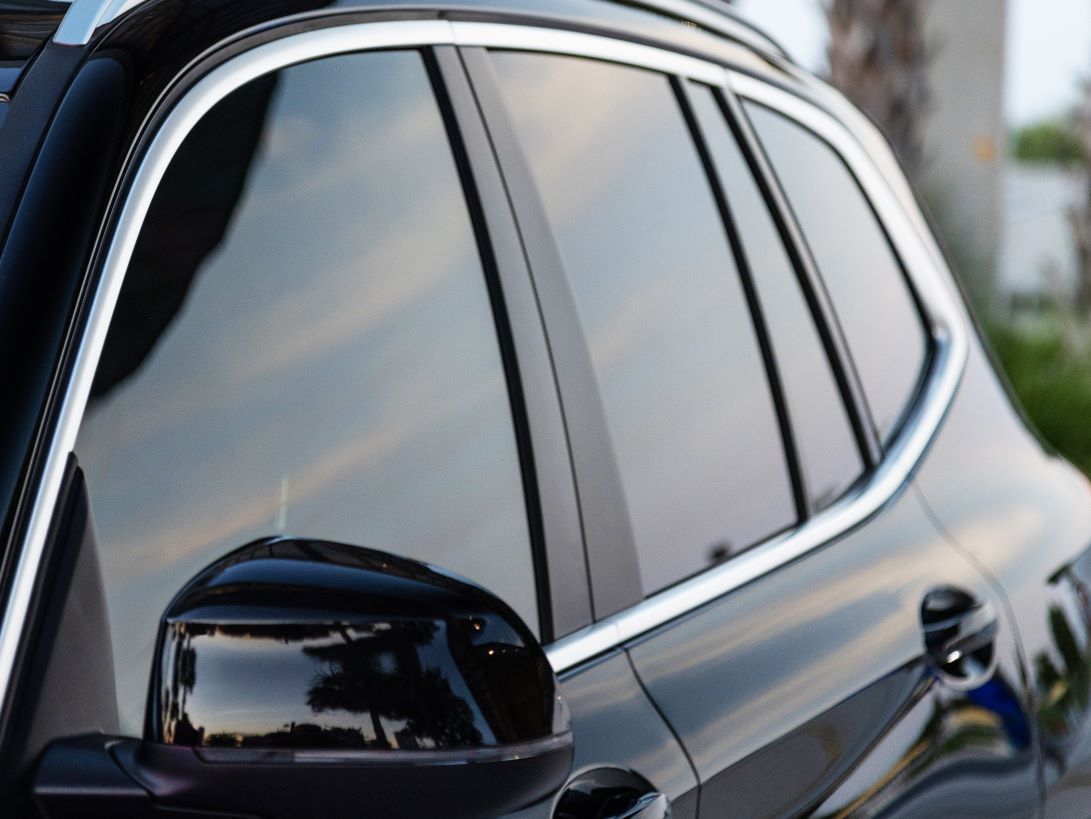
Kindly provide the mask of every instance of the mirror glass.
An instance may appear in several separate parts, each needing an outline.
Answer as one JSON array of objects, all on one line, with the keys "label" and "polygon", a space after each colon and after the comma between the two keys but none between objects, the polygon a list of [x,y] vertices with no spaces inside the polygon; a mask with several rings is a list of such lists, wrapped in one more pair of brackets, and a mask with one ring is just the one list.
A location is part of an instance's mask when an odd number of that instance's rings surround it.
[{"label": "mirror glass", "polygon": [[242,548],[204,570],[175,598],[161,623],[149,724],[149,739],[166,744],[213,748],[312,748],[390,751],[435,751],[508,748],[525,743],[569,740],[568,716],[544,651],[519,617],[502,601],[474,584],[419,562],[345,544],[270,538]]}]

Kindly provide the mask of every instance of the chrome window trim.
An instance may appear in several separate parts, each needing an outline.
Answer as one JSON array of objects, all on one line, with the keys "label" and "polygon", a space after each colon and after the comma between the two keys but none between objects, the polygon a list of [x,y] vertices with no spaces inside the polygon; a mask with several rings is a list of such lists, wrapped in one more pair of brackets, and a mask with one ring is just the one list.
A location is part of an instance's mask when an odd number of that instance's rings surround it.
[{"label": "chrome window trim", "polygon": [[722,66],[675,52],[622,40],[617,40],[580,32],[496,23],[478,23],[452,22],[456,45],[520,50],[543,51],[560,54],[594,57],[677,75],[716,85],[723,85],[726,74]]},{"label": "chrome window trim", "polygon": [[[968,348],[968,331],[954,292],[895,196],[852,135],[832,117],[798,97],[710,63],[667,50],[594,35],[519,25],[418,20],[363,23],[305,32],[263,44],[216,67],[183,96],[155,134],[135,174],[107,254],[46,459],[44,473],[32,510],[0,629],[0,702],[6,699],[31,596],[69,453],[73,448],[121,284],[154,192],[176,150],[197,121],[226,94],[260,75],[309,59],[362,50],[444,44],[497,47],[579,55],[677,74],[717,85],[725,85],[801,120],[841,150],[885,220],[926,307],[937,351],[921,395],[894,446],[864,487],[792,532],[778,536],[719,566],[657,594],[631,608],[551,644],[546,651],[558,674],[712,601],[843,534],[877,511],[902,487],[933,436],[957,387]],[[128,7],[132,0],[115,0],[97,5],[105,9]]]},{"label": "chrome window trim", "polygon": [[968,354],[969,331],[962,304],[948,272],[919,231],[919,215],[912,212],[916,205],[904,201],[847,127],[821,108],[790,92],[742,73],[726,70],[724,83],[739,97],[765,105],[800,123],[828,142],[847,162],[884,224],[922,304],[932,339],[933,355],[921,388],[903,426],[863,485],[798,528],[775,537],[718,566],[652,596],[641,603],[552,644],[547,651],[555,669],[564,670],[608,649],[629,641],[718,598],[847,533],[882,508],[903,487],[930,444],[957,390]]}]

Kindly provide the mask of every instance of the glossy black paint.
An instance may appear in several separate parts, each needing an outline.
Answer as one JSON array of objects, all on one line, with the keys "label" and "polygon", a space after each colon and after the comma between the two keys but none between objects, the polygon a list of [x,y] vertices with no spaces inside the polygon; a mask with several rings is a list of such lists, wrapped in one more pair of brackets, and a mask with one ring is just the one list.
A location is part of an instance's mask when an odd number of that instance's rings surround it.
[{"label": "glossy black paint", "polygon": [[56,742],[46,750],[30,787],[35,815],[49,817],[246,816],[273,819],[318,816],[348,819],[364,815],[387,819],[414,819],[421,816],[447,816],[466,819],[507,814],[563,783],[571,760],[570,749],[563,748],[527,756],[514,755],[462,764],[408,759],[405,751],[396,764],[379,763],[364,752],[342,751],[319,756],[316,751],[262,753],[235,749],[198,755],[192,749],[100,735],[85,735]]},{"label": "glossy black paint", "polygon": [[589,816],[625,816],[634,819],[666,819],[670,816],[668,799],[664,795],[656,792],[648,782],[630,771],[617,768],[596,768],[575,777],[566,787],[558,802],[555,814],[556,819],[582,819]]},{"label": "glossy black paint", "polygon": [[170,745],[240,748],[354,748],[451,751],[508,746],[567,735],[570,721],[545,654],[525,625],[505,603],[480,588],[418,562],[354,546],[287,539],[259,541],[229,554],[199,574],[173,601],[161,621],[146,738]]},{"label": "glossy black paint", "polygon": [[[27,497],[22,493],[39,478],[48,401],[71,327],[73,302],[78,298],[107,193],[113,182],[110,171],[118,150],[126,77],[123,66],[111,58],[90,60],[73,80],[72,76],[80,56],[47,46],[39,58],[47,62],[42,71],[32,71],[20,85],[30,94],[27,105],[13,106],[0,132],[0,231],[6,231],[0,259],[0,376],[11,389],[10,399],[0,404],[0,587],[6,590],[13,568],[13,546],[25,532]],[[11,700],[0,705],[1,736],[0,792],[7,791],[14,774],[21,769],[19,731],[13,724],[20,712]],[[35,675],[31,647],[23,646],[16,658],[16,673]],[[32,628],[52,615],[37,611],[29,617]],[[88,646],[102,638],[92,627]],[[46,600],[41,583],[35,593]],[[102,714],[103,724],[109,724],[109,714]]]},{"label": "glossy black paint", "polygon": [[[695,816],[700,775],[702,815],[762,815],[793,811],[815,815],[970,815],[1036,812],[1042,779],[1048,816],[1086,816],[1091,758],[1091,517],[1087,481],[1041,447],[1012,406],[976,341],[956,401],[916,476],[895,501],[858,530],[629,647],[576,669],[560,682],[573,716],[577,776],[601,768],[630,770],[674,801],[675,816]],[[77,210],[98,226],[111,198],[106,183],[77,187],[90,168],[125,187],[121,155],[137,158],[165,108],[193,82],[193,76],[172,87],[179,69],[208,48],[231,40],[207,65],[290,29],[404,15],[536,20],[655,42],[739,64],[779,83],[795,87],[770,56],[757,57],[704,30],[632,6],[575,0],[439,5],[434,9],[297,2],[252,4],[184,1],[158,4],[119,23],[89,50],[48,47],[24,74],[0,134],[0,150],[19,158],[0,184],[0,217],[6,226],[23,219],[27,232],[7,241],[0,257],[0,304],[13,308],[0,325],[0,376],[12,385],[0,455],[4,543],[17,543],[41,458],[36,443],[51,425],[56,406],[50,392],[66,378],[64,343],[78,336],[76,292],[94,241],[84,220],[48,222],[50,249],[65,261],[18,276],[51,204],[20,196],[35,185],[82,191]],[[995,608],[995,669],[969,682],[953,680],[927,654],[921,603],[940,585]],[[58,155],[36,150],[76,72],[87,71],[96,60],[112,60],[125,79],[111,89],[120,127],[92,143],[96,157],[66,165]],[[178,782],[194,774],[195,756],[178,747],[138,759],[134,745],[111,745],[132,775],[153,786],[147,772],[173,759]],[[18,703],[46,713],[66,695],[63,686],[38,692],[25,677]],[[268,25],[281,15],[328,13],[334,17]],[[554,800],[548,797],[519,815],[550,817]],[[3,740],[9,743],[13,725],[9,709]],[[37,327],[27,306],[49,319]],[[635,566],[628,562],[617,569],[630,580]]]},{"label": "glossy black paint", "polygon": [[1018,627],[1039,740],[1045,793],[1045,815],[1053,817],[1085,817],[1091,800],[1087,776],[1091,771],[1091,606],[1091,571],[1091,513],[1087,478],[1043,447],[1027,429],[980,345],[975,344],[958,394],[945,425],[916,479],[924,501],[952,542],[983,567],[1004,590]]},{"label": "glossy black paint", "polygon": [[45,395],[71,320],[70,310],[81,285],[105,197],[112,183],[110,168],[118,150],[126,82],[124,66],[109,58],[88,61],[76,75],[80,54],[48,46],[41,54],[41,68],[30,72],[21,83],[27,104],[10,103],[0,134],[0,234],[4,241],[0,261],[0,374],[11,387],[13,397],[0,408],[0,517],[5,525],[0,542],[0,566],[5,578],[10,571],[10,545],[21,529],[17,509],[20,484],[33,479],[37,465],[32,455],[40,430]]},{"label": "glossy black paint", "polygon": [[[672,819],[697,819],[698,782],[686,752],[644,691],[625,652],[613,651],[561,677],[561,691],[571,713],[575,751],[569,786],[589,779],[596,780],[604,769],[626,771],[625,785],[619,785],[615,774],[609,774],[612,790],[622,786],[630,795],[634,792],[646,793],[649,787],[664,795],[670,803]],[[513,815],[510,819],[554,819],[554,811],[563,795],[563,790],[552,798]],[[606,819],[592,811],[573,819]],[[578,801],[572,809],[582,807]]]},{"label": "glossy black paint", "polygon": [[702,779],[701,816],[762,816],[812,813],[831,816],[855,806],[868,811],[932,815],[935,783],[951,783],[943,802],[953,815],[1032,816],[1037,806],[1037,760],[1028,725],[1029,704],[1021,693],[1021,667],[1010,621],[995,645],[1000,665],[980,672],[964,690],[944,682],[925,653],[919,606],[937,584],[958,588],[979,600],[996,601],[996,594],[977,570],[948,546],[910,490],[858,530],[630,647],[633,663],[651,695],[680,736]]},{"label": "glossy black paint", "polygon": [[[481,588],[424,564],[351,545],[272,538],[236,550],[203,571],[179,593],[163,617],[154,670],[146,740],[73,738],[52,744],[35,776],[34,799],[46,815],[68,816],[74,809],[112,816],[135,805],[251,813],[274,817],[310,813],[326,816],[498,815],[551,796],[566,780],[572,761],[571,721],[548,661],[528,628],[508,606]],[[139,787],[118,788],[118,767]],[[377,790],[402,793],[374,805]]]}]

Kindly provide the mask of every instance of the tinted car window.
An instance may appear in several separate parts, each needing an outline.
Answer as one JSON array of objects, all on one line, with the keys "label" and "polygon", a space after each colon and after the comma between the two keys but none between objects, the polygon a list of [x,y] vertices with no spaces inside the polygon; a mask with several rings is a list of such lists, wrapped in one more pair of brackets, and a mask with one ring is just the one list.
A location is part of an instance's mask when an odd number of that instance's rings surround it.
[{"label": "tinted car window", "polygon": [[633,527],[644,590],[650,593],[741,550],[796,521],[793,496],[767,375],[719,211],[667,77],[655,73],[577,58],[524,54],[496,54],[495,62],[504,98],[527,155],[557,241],[588,341]]},{"label": "tinted car window", "polygon": [[129,269],[77,447],[89,489],[116,654],[123,733],[140,735],[147,673],[159,615],[182,585],[212,560],[259,537],[284,533],[371,547],[428,561],[476,580],[510,602],[533,627],[537,619],[527,520],[509,399],[481,260],[444,126],[421,55],[414,51],[344,56],[302,64],[249,84],[222,101],[185,140],[155,198]]},{"label": "tinted car window", "polygon": [[918,385],[927,353],[927,344],[923,325],[902,270],[873,211],[846,164],[829,145],[807,129],[762,106],[748,102],[747,111],[782,184],[824,280],[853,357],[876,426],[883,441],[890,438]]},{"label": "tinted car window", "polygon": [[781,378],[806,489],[812,508],[821,509],[844,492],[862,473],[864,466],[834,374],[795,270],[759,188],[710,87],[694,85],[692,97],[695,112],[729,202],[770,335]]}]

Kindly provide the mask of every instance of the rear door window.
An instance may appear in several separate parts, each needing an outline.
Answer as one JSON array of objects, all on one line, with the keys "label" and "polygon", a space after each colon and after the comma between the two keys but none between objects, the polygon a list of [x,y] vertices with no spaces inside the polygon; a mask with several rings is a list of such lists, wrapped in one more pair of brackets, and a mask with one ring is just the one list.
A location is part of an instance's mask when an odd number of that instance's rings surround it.
[{"label": "rear door window", "polygon": [[797,522],[797,512],[770,383],[722,218],[669,79],[658,73],[580,58],[521,53],[494,53],[493,58],[503,98],[545,205],[588,343],[633,529],[644,592],[653,592],[731,556]]}]

